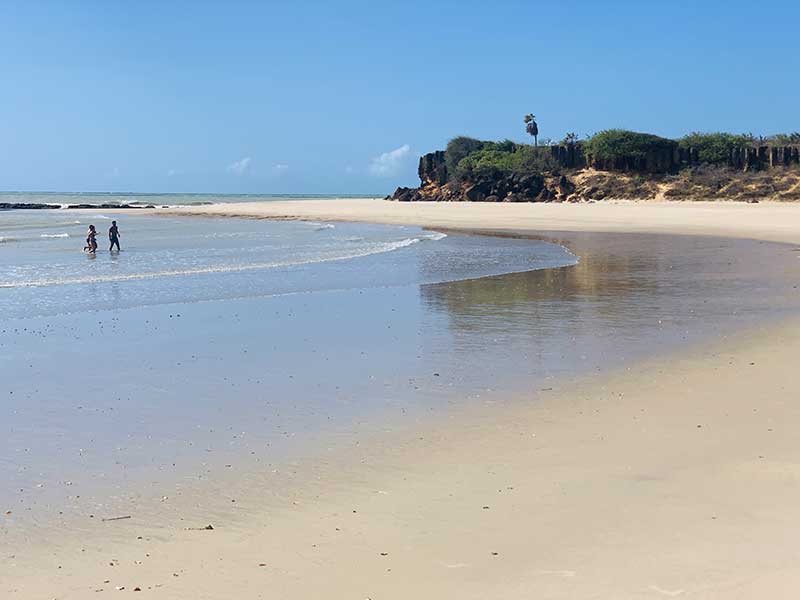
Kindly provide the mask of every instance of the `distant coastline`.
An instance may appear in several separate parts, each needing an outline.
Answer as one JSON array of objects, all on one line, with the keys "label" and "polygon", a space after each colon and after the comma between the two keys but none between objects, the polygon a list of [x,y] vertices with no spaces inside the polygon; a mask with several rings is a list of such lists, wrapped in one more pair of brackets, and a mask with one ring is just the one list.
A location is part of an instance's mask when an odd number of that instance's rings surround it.
[{"label": "distant coastline", "polygon": [[[334,194],[230,194],[196,193],[76,192],[33,191],[29,192],[7,191],[0,193],[0,211],[5,210],[111,209],[144,209],[171,208],[181,206],[199,206],[223,203],[294,200],[320,200],[374,198],[378,195]],[[99,201],[92,202],[93,198]]]}]

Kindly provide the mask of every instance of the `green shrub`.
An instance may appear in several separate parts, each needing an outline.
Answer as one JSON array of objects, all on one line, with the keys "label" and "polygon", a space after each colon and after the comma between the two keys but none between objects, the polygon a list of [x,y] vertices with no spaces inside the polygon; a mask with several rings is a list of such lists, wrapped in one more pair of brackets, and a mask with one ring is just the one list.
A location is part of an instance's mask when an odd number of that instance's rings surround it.
[{"label": "green shrub", "polygon": [[450,140],[447,145],[445,153],[445,162],[448,172],[452,175],[456,173],[458,164],[467,156],[482,149],[487,143],[473,138],[463,136],[459,136]]},{"label": "green shrub", "polygon": [[558,164],[554,159],[550,147],[544,146],[535,147],[530,145],[518,145],[514,154],[514,172],[518,174],[542,174],[548,172],[557,172],[559,168]]},{"label": "green shrub", "polygon": [[754,138],[750,135],[738,135],[720,132],[714,133],[706,133],[694,132],[679,139],[680,148],[691,148],[697,151],[698,158],[701,163],[716,164],[726,164],[731,154],[731,150],[735,148],[754,145]]},{"label": "green shrub", "polygon": [[482,149],[472,153],[462,159],[451,174],[455,179],[461,181],[469,179],[503,176],[513,174],[521,175],[538,174],[556,170],[558,165],[553,159],[549,147],[536,147],[525,144],[518,144],[508,140],[502,142],[486,142]]},{"label": "green shrub", "polygon": [[653,152],[671,150],[677,145],[675,141],[650,134],[616,129],[599,132],[586,141],[584,146],[586,154],[596,159],[605,160],[613,160],[623,158],[643,158]]}]

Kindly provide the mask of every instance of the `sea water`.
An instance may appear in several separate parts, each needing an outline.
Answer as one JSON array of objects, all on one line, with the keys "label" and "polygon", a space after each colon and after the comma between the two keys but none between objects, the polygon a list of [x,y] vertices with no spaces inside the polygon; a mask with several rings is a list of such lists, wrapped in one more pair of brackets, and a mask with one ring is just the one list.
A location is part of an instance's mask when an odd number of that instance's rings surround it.
[{"label": "sea water", "polygon": [[[116,217],[94,211],[16,211],[0,214],[0,287],[3,301],[2,317],[6,319],[164,304],[316,292],[433,283],[575,264],[578,259],[563,247],[553,244],[518,240],[457,237],[413,227],[319,223],[298,221],[284,222],[218,218]],[[119,222],[122,252],[110,252],[106,233],[114,217]],[[90,223],[98,229],[99,250],[95,255],[84,251],[86,233]]]}]

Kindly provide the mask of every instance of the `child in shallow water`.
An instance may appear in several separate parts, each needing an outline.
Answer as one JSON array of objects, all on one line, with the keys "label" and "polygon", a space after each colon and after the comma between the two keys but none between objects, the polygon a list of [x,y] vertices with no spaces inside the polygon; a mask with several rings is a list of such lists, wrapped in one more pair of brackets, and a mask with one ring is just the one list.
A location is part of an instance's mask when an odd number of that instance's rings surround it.
[{"label": "child in shallow water", "polygon": [[96,253],[97,247],[98,245],[96,239],[96,230],[94,225],[89,225],[89,229],[87,233],[86,244],[83,250],[93,254]]}]

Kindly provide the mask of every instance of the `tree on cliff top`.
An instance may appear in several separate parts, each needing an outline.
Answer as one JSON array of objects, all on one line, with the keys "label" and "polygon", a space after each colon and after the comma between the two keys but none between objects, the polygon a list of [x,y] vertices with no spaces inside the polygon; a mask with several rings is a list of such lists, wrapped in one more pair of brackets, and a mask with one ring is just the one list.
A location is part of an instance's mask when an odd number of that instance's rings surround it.
[{"label": "tree on cliff top", "polygon": [[538,126],[535,120],[535,116],[532,114],[528,114],[524,117],[524,121],[526,124],[526,132],[530,135],[534,137],[534,146],[538,146]]}]

